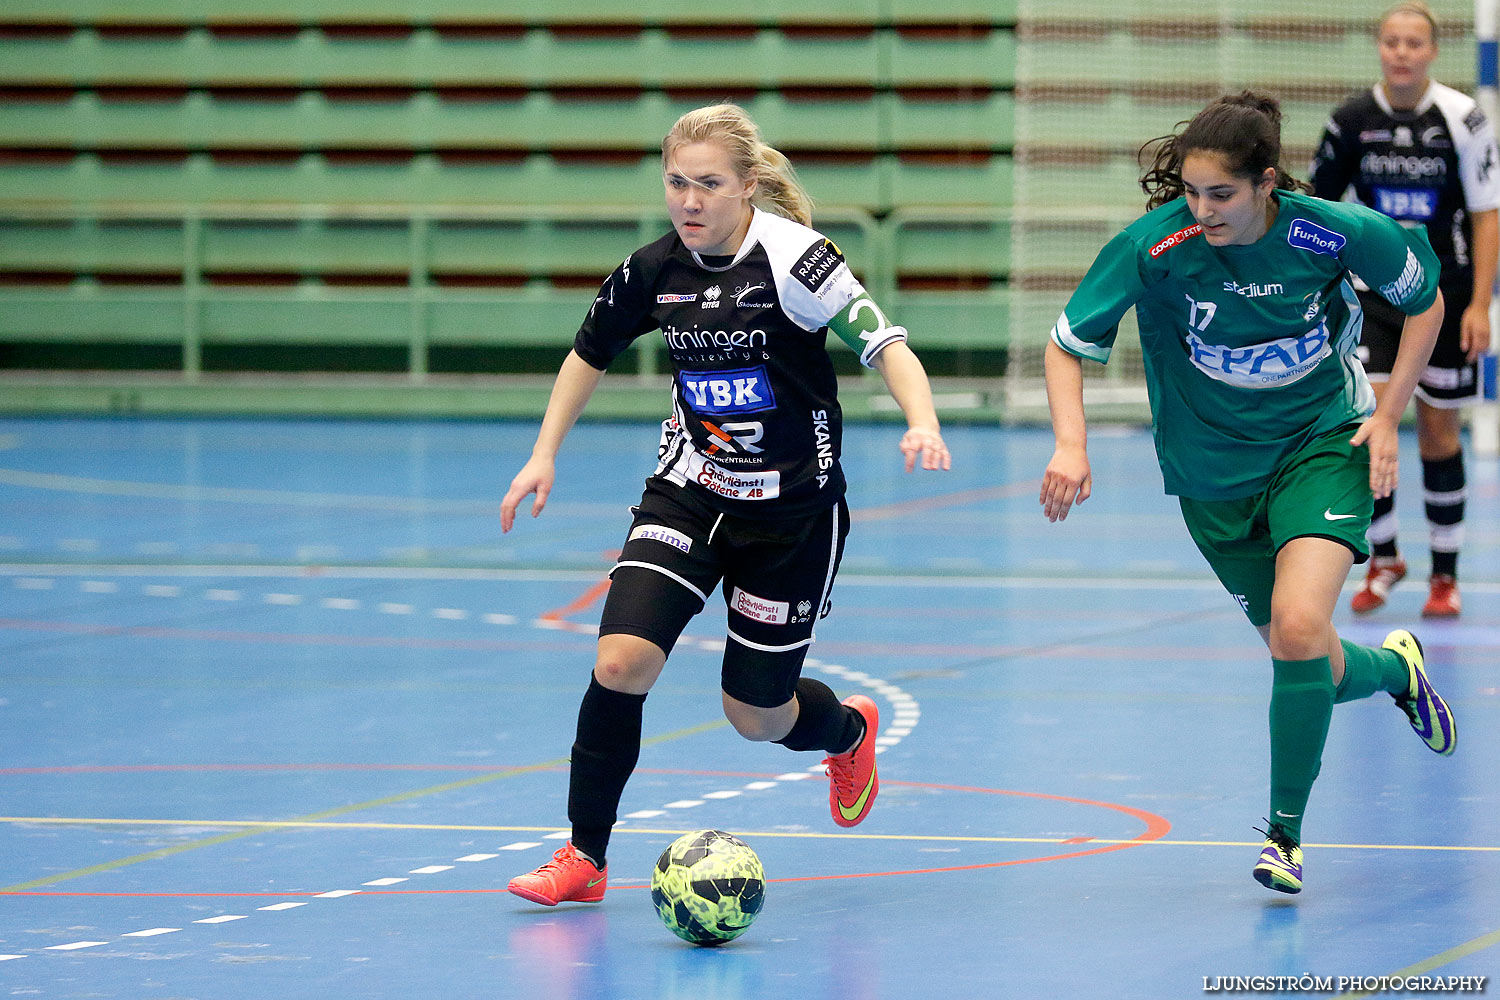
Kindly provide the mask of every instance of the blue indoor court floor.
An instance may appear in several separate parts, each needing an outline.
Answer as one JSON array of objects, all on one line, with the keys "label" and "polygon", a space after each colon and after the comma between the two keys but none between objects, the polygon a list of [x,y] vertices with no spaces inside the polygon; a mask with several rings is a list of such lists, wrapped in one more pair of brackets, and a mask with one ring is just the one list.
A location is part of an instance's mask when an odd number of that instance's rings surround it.
[{"label": "blue indoor court floor", "polygon": [[[603,903],[537,907],[505,892],[507,879],[543,862],[564,836],[568,756],[606,573],[655,452],[655,425],[583,424],[568,438],[549,509],[501,536],[497,501],[530,450],[536,427],[522,423],[84,419],[0,420],[0,996],[165,998],[814,998],[1202,998],[1235,977],[1478,977],[1500,971],[1500,489],[1496,460],[1471,458],[1461,620],[1420,623],[1427,558],[1415,439],[1403,439],[1402,540],[1413,574],[1369,619],[1336,618],[1345,637],[1377,645],[1392,627],[1412,627],[1461,727],[1454,757],[1429,753],[1385,695],[1338,707],[1306,826],[1305,892],[1272,894],[1250,878],[1267,807],[1269,654],[1195,551],[1160,484],[1147,431],[1096,426],[1091,436],[1096,495],[1060,525],[1044,521],[1035,496],[1052,440],[1042,429],[949,428],[953,472],[903,474],[893,426],[846,429],[854,531],[807,669],[840,694],[869,693],[882,711],[880,801],[857,829],[833,825],[818,757],[740,740],[722,718],[717,685],[725,615],[718,597],[691,626],[645,706],[646,743],[609,852],[611,888]],[[680,832],[709,827],[735,832],[760,853],[769,881],[764,912],[744,936],[718,950],[686,946],[657,921],[646,888],[654,858]]]}]

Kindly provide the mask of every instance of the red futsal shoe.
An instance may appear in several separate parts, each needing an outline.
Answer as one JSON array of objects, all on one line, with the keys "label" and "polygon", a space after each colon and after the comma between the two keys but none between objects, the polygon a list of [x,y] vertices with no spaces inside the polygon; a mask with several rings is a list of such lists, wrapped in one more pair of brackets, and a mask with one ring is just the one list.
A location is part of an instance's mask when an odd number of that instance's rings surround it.
[{"label": "red futsal shoe", "polygon": [[1429,596],[1421,612],[1423,618],[1434,618],[1457,617],[1461,614],[1461,601],[1454,576],[1443,574],[1432,574],[1429,583]]},{"label": "red futsal shoe", "polygon": [[853,695],[842,702],[860,714],[865,724],[865,732],[857,744],[848,751],[836,755],[830,754],[824,760],[830,780],[830,809],[834,822],[843,827],[852,827],[863,821],[877,797],[879,785],[876,764],[876,739],[878,728],[878,707],[868,696]]},{"label": "red futsal shoe", "polygon": [[519,876],[509,881],[508,890],[513,894],[543,905],[552,906],[564,901],[595,902],[602,900],[607,887],[607,866],[602,870],[576,851],[569,842],[554,853],[553,859],[529,874]]},{"label": "red futsal shoe", "polygon": [[1384,605],[1391,588],[1405,577],[1407,570],[1405,560],[1398,555],[1393,557],[1374,556],[1370,559],[1365,580],[1351,600],[1351,608],[1355,613],[1364,614],[1374,611]]}]

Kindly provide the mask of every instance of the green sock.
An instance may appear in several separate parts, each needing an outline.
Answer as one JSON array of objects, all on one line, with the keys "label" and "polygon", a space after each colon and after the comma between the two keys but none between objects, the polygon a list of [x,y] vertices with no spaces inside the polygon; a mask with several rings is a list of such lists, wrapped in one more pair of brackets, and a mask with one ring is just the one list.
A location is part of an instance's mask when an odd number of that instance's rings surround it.
[{"label": "green sock", "polygon": [[1324,657],[1294,661],[1273,658],[1273,683],[1269,713],[1271,745],[1271,822],[1280,825],[1300,844],[1302,819],[1312,786],[1320,770],[1321,754],[1326,740],[1334,699],[1330,660]]},{"label": "green sock", "polygon": [[1379,690],[1402,696],[1408,691],[1410,680],[1408,665],[1395,651],[1357,645],[1341,639],[1345,660],[1344,678],[1336,687],[1334,700],[1336,704],[1370,697]]}]

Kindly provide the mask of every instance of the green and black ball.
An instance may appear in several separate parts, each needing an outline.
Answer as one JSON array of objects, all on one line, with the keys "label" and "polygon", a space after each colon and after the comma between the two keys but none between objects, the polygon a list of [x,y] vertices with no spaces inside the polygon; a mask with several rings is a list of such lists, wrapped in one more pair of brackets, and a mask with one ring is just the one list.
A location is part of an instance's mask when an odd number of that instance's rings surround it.
[{"label": "green and black ball", "polygon": [[764,872],[758,856],[748,845],[732,835],[718,830],[701,830],[681,836],[661,853],[652,872],[651,897],[664,924],[682,939],[697,945],[716,946],[736,938],[752,924],[764,903]]}]

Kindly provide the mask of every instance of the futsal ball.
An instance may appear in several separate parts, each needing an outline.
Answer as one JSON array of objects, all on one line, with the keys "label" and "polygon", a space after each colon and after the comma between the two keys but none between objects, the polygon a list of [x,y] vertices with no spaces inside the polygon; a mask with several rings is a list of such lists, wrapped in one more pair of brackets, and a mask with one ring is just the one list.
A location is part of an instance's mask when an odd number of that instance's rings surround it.
[{"label": "futsal ball", "polygon": [[718,830],[704,830],[682,835],[661,853],[652,872],[651,897],[661,919],[674,934],[686,941],[703,946],[716,946],[736,938],[748,928],[764,905],[764,872],[759,858],[751,848],[736,837]]}]

